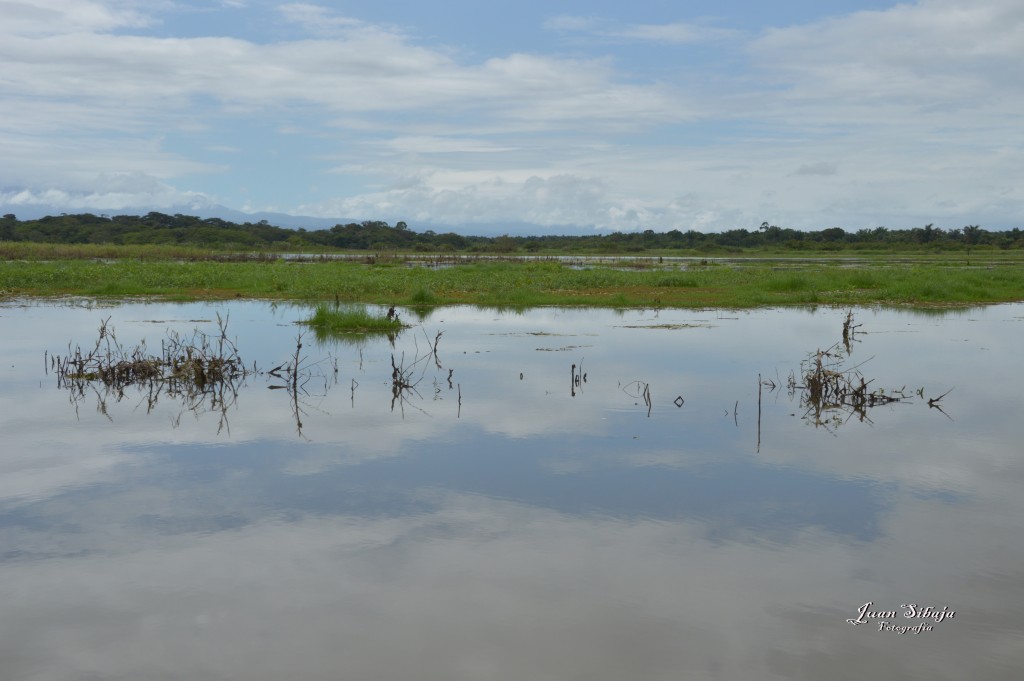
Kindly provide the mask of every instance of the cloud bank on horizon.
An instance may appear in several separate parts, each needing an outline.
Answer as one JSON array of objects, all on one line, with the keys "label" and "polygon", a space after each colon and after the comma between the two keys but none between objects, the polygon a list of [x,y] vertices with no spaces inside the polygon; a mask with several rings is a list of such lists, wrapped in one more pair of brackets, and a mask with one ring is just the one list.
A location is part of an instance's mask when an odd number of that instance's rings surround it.
[{"label": "cloud bank on horizon", "polygon": [[101,211],[186,210],[222,205],[241,210],[458,227],[507,223],[532,231],[674,229],[708,232],[771,223],[798,229],[981,225],[992,230],[1024,224],[1024,80],[1024,5],[1017,0],[815,1],[773,8],[753,0],[700,0],[680,5],[650,1],[572,0],[553,7],[538,0],[414,3],[409,0],[305,3],[258,0],[22,0],[0,0],[0,210]]}]

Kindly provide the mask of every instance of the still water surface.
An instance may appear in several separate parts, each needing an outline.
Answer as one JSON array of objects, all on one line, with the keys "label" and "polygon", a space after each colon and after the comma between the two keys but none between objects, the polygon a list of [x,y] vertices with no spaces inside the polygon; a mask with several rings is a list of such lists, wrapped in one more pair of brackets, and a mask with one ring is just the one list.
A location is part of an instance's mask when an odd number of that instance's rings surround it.
[{"label": "still water surface", "polygon": [[[909,399],[815,425],[785,383],[809,353],[839,342],[846,310],[648,311],[538,309],[520,313],[461,307],[439,308],[425,317],[399,310],[413,326],[394,339],[302,340],[302,390],[294,395],[265,371],[292,360],[305,308],[256,302],[119,305],[25,301],[0,307],[0,679],[167,679],[469,679],[1020,679],[1024,663],[1024,424],[1021,394],[1024,305],[941,313],[854,309],[858,332],[849,358],[875,389],[902,390]],[[73,393],[57,386],[46,357],[93,344],[105,318],[125,347],[142,342],[157,353],[167,330],[215,332],[220,313],[246,364],[257,367],[223,409],[162,396],[151,406],[142,391]],[[395,397],[392,358],[415,386]],[[906,618],[912,604],[945,614]]]}]

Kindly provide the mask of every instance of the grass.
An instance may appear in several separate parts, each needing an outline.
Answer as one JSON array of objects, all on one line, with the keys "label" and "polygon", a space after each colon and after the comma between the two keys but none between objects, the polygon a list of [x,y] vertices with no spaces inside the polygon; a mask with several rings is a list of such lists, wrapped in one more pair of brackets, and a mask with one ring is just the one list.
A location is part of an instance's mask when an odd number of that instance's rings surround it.
[{"label": "grass", "polygon": [[213,261],[256,260],[277,259],[277,253],[259,251],[242,253],[230,251],[191,246],[167,245],[79,244],[61,244],[22,242],[0,242],[0,260],[57,260],[90,259],[189,260],[193,261],[208,260]]},{"label": "grass", "polygon": [[432,292],[424,286],[422,286],[413,291],[409,298],[409,302],[415,306],[429,306],[438,304],[438,300]]},{"label": "grass", "polygon": [[406,326],[394,315],[375,315],[370,313],[365,305],[350,305],[340,306],[324,303],[316,306],[312,317],[303,323],[313,328],[317,333],[329,336],[334,334],[357,333],[366,334],[370,333],[391,334],[396,333]]},{"label": "grass", "polygon": [[0,298],[19,296],[63,296],[108,297],[149,296],[183,300],[245,297],[424,307],[448,304],[472,304],[508,308],[523,308],[540,305],[579,305],[613,307],[747,307],[820,304],[859,305],[963,306],[1024,300],[1024,254],[1012,254],[981,263],[978,259],[932,258],[867,259],[852,264],[841,260],[762,259],[744,262],[713,261],[710,267],[694,262],[691,267],[629,269],[606,264],[580,268],[553,261],[476,261],[445,268],[410,267],[394,262],[371,264],[349,261],[288,262],[276,259],[219,261],[173,257],[113,257],[105,259],[0,259]]}]

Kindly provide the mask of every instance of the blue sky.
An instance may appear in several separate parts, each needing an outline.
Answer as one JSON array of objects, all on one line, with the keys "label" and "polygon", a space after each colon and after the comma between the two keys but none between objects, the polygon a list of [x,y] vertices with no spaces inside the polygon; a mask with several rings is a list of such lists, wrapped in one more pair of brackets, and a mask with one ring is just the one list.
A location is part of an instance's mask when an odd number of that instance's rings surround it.
[{"label": "blue sky", "polygon": [[443,2],[313,2],[148,0],[0,1],[0,211],[24,215],[40,212],[209,211],[214,206],[341,219],[407,221],[412,229],[499,230],[536,232],[754,229],[764,221],[800,229],[979,225],[996,230],[1024,224],[1024,100],[1019,65],[1024,62],[1024,4],[1016,0],[922,0],[905,3],[829,0],[771,3],[744,1]]}]

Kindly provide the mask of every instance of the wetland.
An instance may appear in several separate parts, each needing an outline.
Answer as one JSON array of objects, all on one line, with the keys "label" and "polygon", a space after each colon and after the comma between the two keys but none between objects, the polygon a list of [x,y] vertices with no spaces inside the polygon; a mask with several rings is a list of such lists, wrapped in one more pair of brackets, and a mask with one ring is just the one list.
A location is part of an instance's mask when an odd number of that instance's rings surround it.
[{"label": "wetland", "polygon": [[[398,317],[377,333],[349,333],[307,325],[318,303],[233,298],[234,288],[208,281],[233,299],[186,300],[6,297],[0,307],[0,424],[5,442],[0,459],[0,659],[9,678],[482,679],[677,679],[1018,678],[1024,636],[1024,469],[1020,387],[1024,304],[893,309],[876,305],[732,308],[653,304],[631,308],[507,307],[511,295],[493,295],[491,307],[443,304],[457,297],[441,271],[394,266],[386,275],[407,282],[363,307],[369,318]],[[666,285],[670,278],[702,277],[707,269],[641,272],[662,290],[704,288]],[[769,274],[796,290],[821,292],[812,270]],[[978,288],[1016,269],[979,269]],[[354,284],[328,306],[364,296]],[[542,279],[553,264],[522,269]],[[64,284],[98,269],[69,270]],[[590,271],[616,286],[618,273]]]}]

